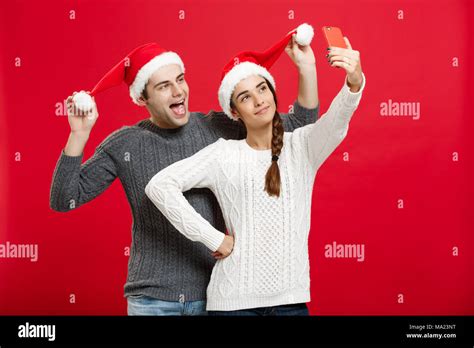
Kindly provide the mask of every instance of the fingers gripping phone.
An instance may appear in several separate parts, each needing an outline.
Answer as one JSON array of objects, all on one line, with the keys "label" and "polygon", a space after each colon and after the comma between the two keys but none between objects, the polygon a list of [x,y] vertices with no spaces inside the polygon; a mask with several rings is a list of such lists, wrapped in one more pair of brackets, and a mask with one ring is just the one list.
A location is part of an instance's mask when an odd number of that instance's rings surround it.
[{"label": "fingers gripping phone", "polygon": [[325,26],[323,27],[322,28],[323,34],[326,39],[329,48],[330,47],[332,46],[337,47],[344,48],[348,49],[345,42],[341,31],[338,27]]}]

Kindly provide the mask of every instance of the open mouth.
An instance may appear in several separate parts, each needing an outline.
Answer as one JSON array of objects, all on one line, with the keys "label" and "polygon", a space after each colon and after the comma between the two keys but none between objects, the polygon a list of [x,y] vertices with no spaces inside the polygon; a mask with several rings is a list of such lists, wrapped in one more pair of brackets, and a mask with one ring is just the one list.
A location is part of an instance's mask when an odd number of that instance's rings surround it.
[{"label": "open mouth", "polygon": [[170,108],[176,116],[181,117],[182,117],[186,114],[185,99],[183,99],[177,103],[172,104],[171,103]]}]

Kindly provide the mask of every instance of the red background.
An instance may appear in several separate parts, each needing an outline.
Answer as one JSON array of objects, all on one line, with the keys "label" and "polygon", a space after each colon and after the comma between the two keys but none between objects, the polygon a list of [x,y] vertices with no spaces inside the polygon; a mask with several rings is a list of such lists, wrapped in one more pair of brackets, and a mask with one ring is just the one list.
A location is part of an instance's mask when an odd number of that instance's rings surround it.
[{"label": "red background", "polygon": [[[131,214],[119,180],[99,198],[68,214],[56,213],[49,208],[49,190],[54,166],[69,133],[67,117],[55,115],[57,105],[75,90],[91,89],[101,76],[130,50],[141,44],[153,41],[180,54],[186,64],[192,112],[217,109],[217,91],[221,68],[233,54],[246,49],[263,50],[301,22],[313,24],[316,34],[312,46],[316,56],[321,114],[325,112],[344,81],[344,71],[328,67],[321,25],[339,26],[360,55],[367,86],[347,137],[319,171],[314,190],[310,241],[312,292],[311,313],[319,315],[410,314],[474,314],[472,183],[473,173],[472,100],[472,2],[468,1],[209,1],[106,1],[56,1],[52,2],[2,1],[0,8],[0,114],[0,243],[39,244],[39,260],[0,258],[0,314],[126,314],[126,301],[123,294],[128,259],[123,250],[130,244]],[[125,84],[96,97],[100,115],[85,151],[85,159],[110,132],[148,117],[147,111],[132,104]],[[278,87],[280,109],[285,113],[296,97],[296,71],[286,55],[271,69]],[[324,258],[324,246],[333,242],[365,244],[365,260]],[[421,103],[421,118],[380,116],[380,103],[390,100]],[[459,58],[459,67],[451,65],[454,57]],[[453,152],[459,153],[459,161],[452,161]],[[21,59],[21,67],[14,67],[16,57]],[[404,209],[397,208],[398,200],[403,199]],[[459,247],[459,256],[453,256],[453,247]],[[75,20],[70,19],[70,10],[75,10]],[[184,10],[185,19],[179,19],[179,11]],[[399,304],[398,295],[403,294],[404,302]],[[289,19],[289,11],[294,11],[294,19]],[[22,161],[14,160],[19,151]],[[70,304],[70,293],[77,299]],[[350,161],[342,159],[347,151]],[[400,9],[405,18],[398,19]]]}]

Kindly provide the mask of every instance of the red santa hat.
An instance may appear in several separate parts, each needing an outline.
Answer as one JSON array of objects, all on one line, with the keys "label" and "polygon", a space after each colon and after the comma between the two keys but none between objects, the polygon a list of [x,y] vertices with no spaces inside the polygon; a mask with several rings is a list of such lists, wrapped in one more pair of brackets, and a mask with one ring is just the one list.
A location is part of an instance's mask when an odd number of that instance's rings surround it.
[{"label": "red santa hat", "polygon": [[284,50],[293,35],[296,34],[295,38],[297,43],[302,46],[308,46],[311,42],[314,35],[314,30],[309,24],[303,23],[297,29],[290,32],[279,42],[263,52],[247,51],[242,52],[233,57],[225,66],[222,73],[221,82],[218,93],[218,97],[220,105],[225,114],[234,120],[238,120],[231,114],[230,103],[232,94],[237,84],[242,80],[252,75],[259,75],[267,79],[276,90],[276,87],[274,79],[268,70],[276,61]]},{"label": "red santa hat", "polygon": [[90,93],[80,92],[76,94],[73,99],[77,108],[83,111],[88,111],[93,107],[94,103],[92,97],[104,90],[118,85],[124,82],[129,86],[130,95],[133,101],[138,105],[138,100],[142,93],[149,79],[154,72],[160,68],[167,65],[176,64],[180,66],[183,72],[185,71],[184,65],[181,59],[176,53],[165,50],[155,43],[149,43],[138,47],[133,50],[109,71],[105,75],[95,86]]}]

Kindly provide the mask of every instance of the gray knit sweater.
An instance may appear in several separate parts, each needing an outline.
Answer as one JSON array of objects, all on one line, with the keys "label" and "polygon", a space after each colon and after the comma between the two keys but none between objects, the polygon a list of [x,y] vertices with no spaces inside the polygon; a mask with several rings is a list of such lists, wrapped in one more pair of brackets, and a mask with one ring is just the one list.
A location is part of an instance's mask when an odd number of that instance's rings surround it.
[{"label": "gray knit sweater", "polygon": [[[50,207],[58,212],[66,212],[92,200],[108,188],[116,178],[120,179],[130,205],[133,219],[131,244],[127,281],[124,287],[125,296],[141,294],[168,301],[186,301],[205,300],[207,288],[215,261],[206,247],[200,243],[193,243],[176,230],[145,195],[145,187],[151,178],[162,169],[175,162],[188,157],[221,138],[230,139],[242,139],[246,136],[245,129],[240,122],[232,121],[225,114],[219,113],[212,116],[192,112],[188,124],[176,129],[164,129],[157,126],[148,119],[140,121],[136,125],[123,127],[110,135],[97,147],[93,156],[82,165],[82,156],[72,157],[62,153],[54,171],[50,195]],[[225,225],[220,208],[214,195],[207,189],[192,189],[184,194],[194,209],[220,231],[225,232]],[[285,131],[290,131],[316,121],[320,108],[307,109],[294,102],[294,113],[282,115]]]}]

